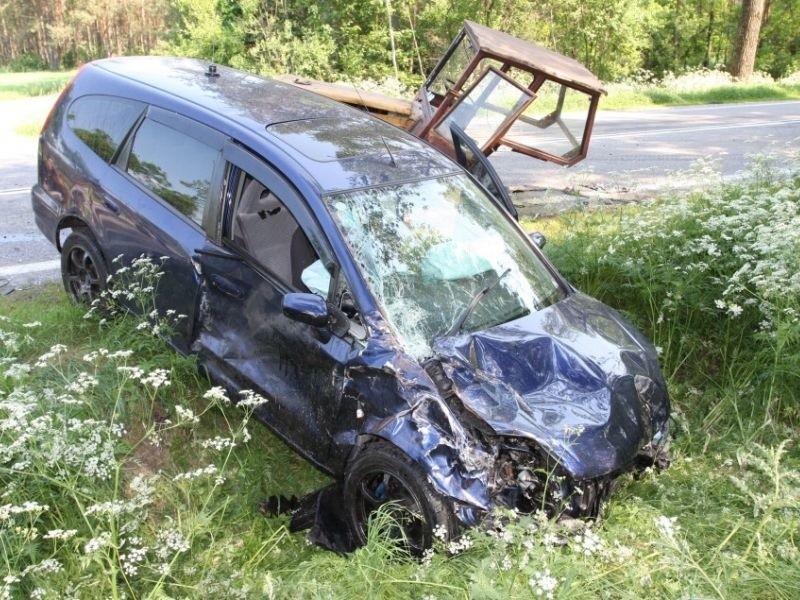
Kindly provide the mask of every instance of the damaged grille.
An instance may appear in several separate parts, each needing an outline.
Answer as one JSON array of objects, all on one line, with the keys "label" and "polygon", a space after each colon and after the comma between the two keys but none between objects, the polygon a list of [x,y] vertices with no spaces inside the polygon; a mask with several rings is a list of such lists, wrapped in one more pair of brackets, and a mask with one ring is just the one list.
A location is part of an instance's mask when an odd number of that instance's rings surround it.
[{"label": "damaged grille", "polygon": [[497,505],[515,509],[524,514],[543,509],[550,517],[560,516],[596,518],[599,514],[603,503],[611,493],[614,479],[607,477],[585,480],[576,480],[568,475],[551,459],[525,440],[509,439],[501,443],[495,466],[492,497]]}]

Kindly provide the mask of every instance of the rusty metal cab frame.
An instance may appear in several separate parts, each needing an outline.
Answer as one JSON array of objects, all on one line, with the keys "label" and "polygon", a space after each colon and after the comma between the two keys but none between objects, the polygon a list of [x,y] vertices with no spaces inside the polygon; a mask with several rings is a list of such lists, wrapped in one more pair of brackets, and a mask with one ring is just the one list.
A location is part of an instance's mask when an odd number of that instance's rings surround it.
[{"label": "rusty metal cab frame", "polygon": [[445,54],[420,88],[413,102],[378,93],[359,90],[353,86],[320,82],[288,75],[277,77],[283,81],[363,109],[428,141],[453,158],[457,158],[450,126],[454,124],[475,142],[483,155],[488,156],[502,147],[539,159],[570,167],[586,157],[600,96],[606,93],[601,81],[578,61],[530,42],[467,20]]},{"label": "rusty metal cab frame", "polygon": [[[502,146],[536,158],[564,165],[573,165],[586,157],[600,96],[606,93],[601,81],[577,61],[527,41],[470,21],[465,21],[464,26],[418,92],[416,99],[422,113],[413,126],[412,132],[440,147],[453,144],[447,131],[449,123],[454,122],[472,137],[487,157]],[[475,111],[482,97],[487,98],[502,85],[519,93],[518,101],[510,108],[494,105],[495,109],[508,108],[507,112],[497,111],[500,117],[492,127],[484,127],[484,135],[476,136],[470,128],[470,113]],[[547,132],[555,124],[563,144],[552,144],[555,139],[550,132],[538,144],[534,134]],[[528,128],[530,142],[520,133],[523,128]],[[462,110],[470,101],[474,104],[469,110]]]}]

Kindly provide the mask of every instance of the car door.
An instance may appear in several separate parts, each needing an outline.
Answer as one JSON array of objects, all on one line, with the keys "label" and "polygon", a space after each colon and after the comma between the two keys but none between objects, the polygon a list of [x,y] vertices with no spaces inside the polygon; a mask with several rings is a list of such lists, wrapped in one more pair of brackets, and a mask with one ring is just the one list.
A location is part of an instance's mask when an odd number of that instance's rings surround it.
[{"label": "car door", "polygon": [[482,153],[472,138],[455,122],[450,122],[450,129],[453,139],[455,152],[457,161],[477,179],[495,199],[514,219],[518,220],[518,214],[509,194],[498,175],[486,156]]},{"label": "car door", "polygon": [[102,243],[107,259],[118,259],[110,267],[111,272],[130,264],[141,255],[148,258],[164,272],[155,284],[154,296],[156,306],[163,317],[167,310],[186,316],[176,321],[173,341],[180,350],[187,351],[197,304],[199,280],[192,261],[193,250],[202,245],[206,237],[204,226],[208,206],[220,190],[223,170],[222,151],[225,137],[211,128],[175,113],[151,106],[127,140],[114,163],[112,176],[107,177],[104,186],[102,204],[109,218],[101,219]]},{"label": "car door", "polygon": [[259,159],[237,146],[228,143],[223,151],[227,166],[226,189],[220,226],[220,241],[198,249],[195,258],[202,272],[202,306],[193,347],[212,376],[234,389],[251,389],[268,400],[256,410],[256,416],[316,464],[332,472],[338,459],[330,455],[341,398],[344,370],[358,351],[351,338],[334,335],[330,330],[289,320],[282,312],[283,297],[290,292],[313,292],[327,299],[335,266],[325,240],[301,197],[282,176]]}]

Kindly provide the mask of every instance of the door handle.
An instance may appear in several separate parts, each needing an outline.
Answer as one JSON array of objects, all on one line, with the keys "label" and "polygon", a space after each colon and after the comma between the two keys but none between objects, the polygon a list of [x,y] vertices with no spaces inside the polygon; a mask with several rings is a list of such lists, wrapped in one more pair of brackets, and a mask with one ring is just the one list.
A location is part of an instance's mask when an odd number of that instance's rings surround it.
[{"label": "door handle", "polygon": [[119,212],[119,208],[117,204],[113,201],[107,197],[103,197],[103,206],[113,213],[118,214]]},{"label": "door handle", "polygon": [[213,287],[223,293],[234,298],[241,299],[244,295],[243,290],[233,282],[227,278],[218,274],[213,274],[210,278],[210,282]]}]

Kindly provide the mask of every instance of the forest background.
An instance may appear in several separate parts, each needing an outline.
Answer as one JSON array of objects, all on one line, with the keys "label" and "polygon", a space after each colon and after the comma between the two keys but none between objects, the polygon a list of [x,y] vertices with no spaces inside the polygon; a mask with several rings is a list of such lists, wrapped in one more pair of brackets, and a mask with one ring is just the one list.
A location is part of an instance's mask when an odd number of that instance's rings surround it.
[{"label": "forest background", "polygon": [[538,43],[580,60],[605,81],[657,79],[699,68],[722,69],[747,77],[751,68],[742,64],[741,49],[750,44],[755,54],[754,68],[778,79],[800,70],[800,15],[795,0],[427,0],[269,0],[0,0],[0,70],[14,71],[71,69],[98,57],[137,54],[171,54],[200,57],[267,75],[286,72],[328,80],[345,78],[382,80],[392,76],[409,86],[416,86],[445,50],[466,17]]}]

